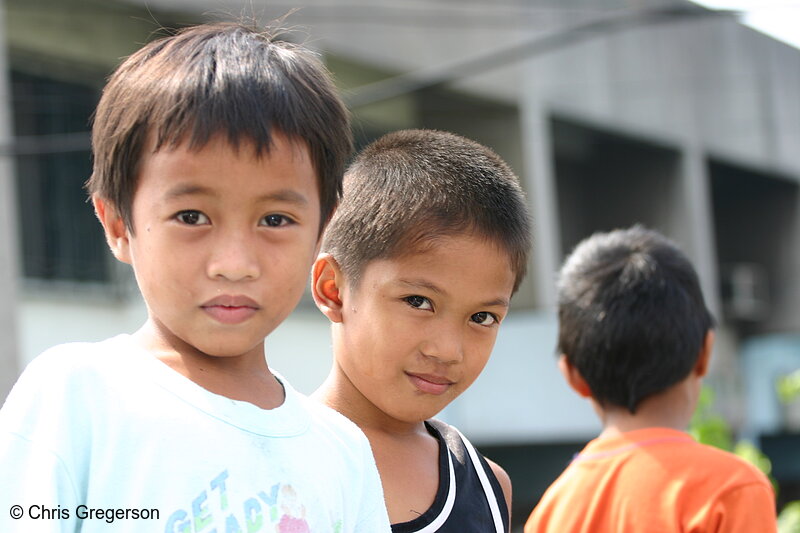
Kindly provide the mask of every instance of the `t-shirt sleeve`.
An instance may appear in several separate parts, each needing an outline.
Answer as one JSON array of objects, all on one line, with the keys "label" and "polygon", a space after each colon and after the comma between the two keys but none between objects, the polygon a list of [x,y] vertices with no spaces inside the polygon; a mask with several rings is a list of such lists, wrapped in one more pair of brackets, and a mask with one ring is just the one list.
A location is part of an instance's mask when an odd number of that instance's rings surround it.
[{"label": "t-shirt sleeve", "polygon": [[60,458],[50,450],[16,434],[5,432],[0,437],[0,462],[4,476],[3,481],[0,485],[0,531],[7,532],[43,533],[68,532],[75,531],[77,526],[76,508],[78,503],[73,483]]},{"label": "t-shirt sleeve", "polygon": [[43,532],[75,532],[77,521],[75,511],[78,501],[76,486],[69,472],[59,445],[66,441],[64,433],[70,425],[70,418],[66,415],[68,400],[62,396],[67,384],[54,385],[55,381],[65,378],[58,368],[52,368],[43,360],[29,366],[13,388],[0,412],[0,470],[3,474],[0,490],[0,531],[34,533]]},{"label": "t-shirt sleeve", "polygon": [[744,533],[761,532],[768,533],[777,531],[777,525],[775,499],[773,490],[767,483],[754,482],[730,490],[720,496],[709,513],[709,528],[705,530],[717,533]]}]

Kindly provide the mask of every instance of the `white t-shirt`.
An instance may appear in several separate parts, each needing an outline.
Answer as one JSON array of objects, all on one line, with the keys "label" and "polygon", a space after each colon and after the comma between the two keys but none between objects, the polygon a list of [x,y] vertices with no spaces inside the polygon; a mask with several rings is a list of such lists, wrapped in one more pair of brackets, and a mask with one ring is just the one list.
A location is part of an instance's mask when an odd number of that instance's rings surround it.
[{"label": "white t-shirt", "polygon": [[186,533],[277,532],[377,533],[390,531],[380,481],[367,439],[353,423],[334,411],[299,394],[282,378],[286,401],[270,411],[209,392],[136,347],[126,334],[98,343],[66,344],[50,349],[33,361],[17,382],[0,413],[0,532],[103,531]]}]

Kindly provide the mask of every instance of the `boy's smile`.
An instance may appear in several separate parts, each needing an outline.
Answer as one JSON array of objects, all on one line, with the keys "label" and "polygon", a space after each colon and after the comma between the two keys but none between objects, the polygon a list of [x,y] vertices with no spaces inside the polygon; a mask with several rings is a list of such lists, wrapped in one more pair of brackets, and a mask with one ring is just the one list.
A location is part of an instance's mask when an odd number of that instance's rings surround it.
[{"label": "boy's smile", "polygon": [[444,394],[455,382],[449,379],[446,375],[428,374],[419,374],[406,372],[406,374],[413,385],[421,392],[436,395]]},{"label": "boy's smile", "polygon": [[474,382],[487,362],[495,340],[499,324],[506,315],[515,279],[508,256],[493,243],[471,234],[440,237],[424,250],[396,258],[376,260],[367,264],[357,287],[353,289],[344,283],[338,288],[341,299],[341,322],[334,321],[334,337],[337,371],[359,412],[353,414],[360,425],[380,420],[416,424],[433,416]]},{"label": "boy's smile", "polygon": [[305,145],[289,142],[285,136],[275,132],[270,152],[257,157],[251,144],[243,142],[237,149],[221,137],[212,138],[202,149],[192,150],[184,143],[175,148],[165,147],[153,153],[151,148],[144,151],[132,208],[134,232],[128,231],[119,220],[104,221],[116,257],[132,264],[148,309],[148,323],[141,333],[143,342],[166,359],[179,354],[186,366],[193,357],[200,362],[206,355],[227,358],[247,355],[246,360],[265,369],[262,341],[290,313],[300,299],[317,248],[320,212],[316,174]]}]

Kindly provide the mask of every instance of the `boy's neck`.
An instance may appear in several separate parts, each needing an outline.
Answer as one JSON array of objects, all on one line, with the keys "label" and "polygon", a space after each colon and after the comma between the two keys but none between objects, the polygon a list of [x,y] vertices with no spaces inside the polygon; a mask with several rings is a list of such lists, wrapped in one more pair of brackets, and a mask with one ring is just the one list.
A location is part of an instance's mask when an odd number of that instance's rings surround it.
[{"label": "boy's neck", "polygon": [[167,366],[210,392],[235,400],[249,402],[263,409],[272,409],[281,405],[286,397],[283,387],[269,369],[262,348],[251,353],[233,357],[219,357],[205,354],[178,339],[171,341],[159,336],[149,321],[133,335],[136,342]]},{"label": "boy's neck", "polygon": [[391,418],[361,394],[334,361],[334,367],[325,382],[312,396],[350,419],[363,431],[370,443],[381,480],[390,521],[395,524],[415,520],[434,504],[439,482],[439,441],[430,434],[422,421],[408,423]]},{"label": "boy's neck", "polygon": [[627,408],[616,406],[603,407],[592,401],[604,425],[600,438],[617,436],[624,433],[636,430],[656,427],[669,428],[681,431],[686,431],[688,427],[697,402],[697,397],[699,390],[699,380],[690,377],[676,384],[664,391],[646,398],[637,406],[635,413],[631,413]]},{"label": "boy's neck", "polygon": [[312,397],[344,415],[360,427],[368,437],[382,435],[382,436],[403,438],[423,435],[429,437],[423,421],[408,422],[392,418],[367,399],[353,384],[334,362],[334,367],[322,385],[313,393]]}]

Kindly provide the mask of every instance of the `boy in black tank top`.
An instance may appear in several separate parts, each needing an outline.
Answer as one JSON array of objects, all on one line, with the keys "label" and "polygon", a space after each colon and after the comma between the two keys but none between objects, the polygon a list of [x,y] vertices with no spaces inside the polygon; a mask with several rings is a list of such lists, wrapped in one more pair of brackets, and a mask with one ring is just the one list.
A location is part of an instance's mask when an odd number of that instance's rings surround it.
[{"label": "boy in black tank top", "polygon": [[334,362],[330,375],[314,396],[354,420],[369,437],[381,477],[393,532],[508,532],[512,484],[503,468],[483,458],[455,428],[431,418],[474,382],[489,359],[500,324],[508,313],[510,299],[524,277],[530,245],[530,224],[525,199],[515,175],[502,159],[486,147],[454,134],[428,130],[407,130],[386,135],[365,148],[346,172],[343,198],[323,237],[322,251],[313,268],[312,291],[317,306],[332,322]]}]

